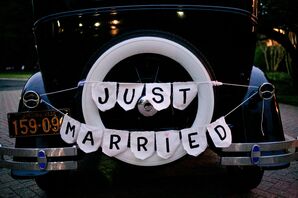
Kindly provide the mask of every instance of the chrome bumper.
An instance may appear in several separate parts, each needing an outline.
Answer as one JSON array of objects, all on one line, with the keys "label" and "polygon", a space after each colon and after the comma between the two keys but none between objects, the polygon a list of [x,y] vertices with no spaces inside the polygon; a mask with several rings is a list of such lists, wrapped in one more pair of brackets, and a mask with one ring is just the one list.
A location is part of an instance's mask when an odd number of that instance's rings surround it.
[{"label": "chrome bumper", "polygon": [[[77,169],[77,161],[67,161],[65,157],[77,156],[77,147],[51,148],[14,148],[2,147],[0,144],[0,167],[5,168],[20,170],[49,170],[47,171],[56,170],[66,170]],[[22,160],[27,158],[29,160],[19,161],[14,161],[13,158],[15,157],[20,157]],[[33,163],[32,161],[33,158]]]},{"label": "chrome bumper", "polygon": [[221,157],[221,164],[229,166],[229,165],[234,166],[243,166],[256,165],[262,167],[271,167],[278,166],[282,164],[290,163],[291,161],[298,160],[298,137],[295,139],[291,137],[287,136],[285,141],[273,142],[251,143],[233,143],[230,147],[222,149],[223,152],[231,155],[227,156]]},{"label": "chrome bumper", "polygon": [[[257,165],[262,167],[271,166],[278,166],[281,164],[290,163],[291,161],[298,160],[298,139],[294,139],[289,137],[287,141],[254,143],[234,143],[229,147],[221,150],[225,153],[231,153],[227,156],[221,157],[221,165],[232,166],[242,166]],[[49,171],[56,170],[68,170],[77,169],[77,161],[65,160],[65,157],[77,157],[77,146],[60,148],[9,148],[0,146],[0,167],[19,170],[45,170]],[[14,161],[12,157],[17,157],[31,159],[31,160],[35,158],[35,162],[21,161]]]}]

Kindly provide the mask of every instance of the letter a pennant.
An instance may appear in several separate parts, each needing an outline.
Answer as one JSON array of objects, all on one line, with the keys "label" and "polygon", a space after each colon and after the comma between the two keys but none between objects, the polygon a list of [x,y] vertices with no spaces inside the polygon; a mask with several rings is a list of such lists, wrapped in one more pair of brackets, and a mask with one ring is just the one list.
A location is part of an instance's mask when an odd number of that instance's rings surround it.
[{"label": "letter a pennant", "polygon": [[80,131],[77,139],[77,143],[80,149],[84,151],[86,153],[88,153],[96,151],[99,147],[100,146],[103,134],[103,130],[97,127],[91,126],[85,124],[81,124]]},{"label": "letter a pennant", "polygon": [[211,138],[212,139],[215,146],[221,148],[228,147],[231,145],[232,141],[232,136],[231,131],[227,124],[226,125],[225,119],[226,118],[222,117],[220,118],[214,122],[209,124],[207,127],[207,129]]},{"label": "letter a pennant", "polygon": [[102,149],[105,154],[111,157],[121,153],[125,151],[127,148],[129,136],[129,132],[127,131],[117,130],[109,129],[105,129],[104,132],[103,142],[102,145]]},{"label": "letter a pennant", "polygon": [[60,135],[63,140],[67,143],[71,144],[76,142],[77,138],[80,128],[81,123],[67,115],[64,115],[63,122],[60,129]]}]

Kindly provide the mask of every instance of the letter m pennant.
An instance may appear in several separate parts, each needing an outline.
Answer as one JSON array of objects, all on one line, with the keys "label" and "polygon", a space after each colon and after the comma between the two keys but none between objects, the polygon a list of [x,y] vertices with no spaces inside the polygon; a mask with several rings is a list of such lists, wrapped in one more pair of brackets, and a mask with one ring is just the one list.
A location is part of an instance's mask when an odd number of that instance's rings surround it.
[{"label": "letter m pennant", "polygon": [[232,138],[231,131],[227,124],[226,125],[225,119],[226,118],[222,117],[220,118],[214,122],[209,124],[207,127],[207,129],[211,138],[212,139],[215,146],[221,148],[228,147],[230,146],[232,142]]},{"label": "letter m pennant", "polygon": [[63,140],[67,143],[71,144],[76,142],[77,138],[80,128],[80,122],[79,122],[76,120],[67,115],[64,115],[63,122],[60,129],[60,135]]}]

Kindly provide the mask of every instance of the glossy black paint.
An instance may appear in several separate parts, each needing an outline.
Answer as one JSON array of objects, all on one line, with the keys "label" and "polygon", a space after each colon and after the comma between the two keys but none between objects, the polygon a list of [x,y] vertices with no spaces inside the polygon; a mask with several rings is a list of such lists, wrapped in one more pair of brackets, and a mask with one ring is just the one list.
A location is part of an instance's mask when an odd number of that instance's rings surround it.
[{"label": "glossy black paint", "polygon": [[[119,3],[115,1],[63,1],[59,0],[45,1],[34,0],[36,22],[34,26],[34,31],[41,72],[33,76],[26,85],[24,90],[35,90],[41,93],[46,93],[78,86],[79,81],[84,79],[98,53],[119,38],[132,34],[142,34],[142,32],[152,32],[171,35],[176,39],[180,39],[197,51],[209,65],[207,69],[214,80],[230,83],[259,86],[267,81],[262,71],[252,66],[255,46],[255,28],[256,22],[254,2],[249,0],[243,1],[234,0],[224,1],[188,1],[184,4],[177,4],[181,1],[166,1],[167,4],[158,4],[154,1],[137,1],[137,5],[132,1],[123,1]],[[262,101],[257,95],[226,118],[231,128],[233,135],[233,142],[255,142],[284,140],[283,132],[277,105],[275,98],[264,102],[265,109],[263,126],[264,136],[261,130],[260,123],[262,112]],[[249,96],[253,90],[244,88],[223,86],[214,88],[215,92],[215,103],[214,120],[226,114]],[[73,117],[83,122],[80,103],[81,87],[76,90],[54,95],[50,95],[45,99],[57,108],[70,108]],[[31,139],[25,143],[21,140],[17,140],[17,147],[30,147],[35,146],[44,147],[67,146],[59,137],[40,137]],[[18,111],[28,111],[21,104]],[[37,109],[48,109],[42,103]]]}]

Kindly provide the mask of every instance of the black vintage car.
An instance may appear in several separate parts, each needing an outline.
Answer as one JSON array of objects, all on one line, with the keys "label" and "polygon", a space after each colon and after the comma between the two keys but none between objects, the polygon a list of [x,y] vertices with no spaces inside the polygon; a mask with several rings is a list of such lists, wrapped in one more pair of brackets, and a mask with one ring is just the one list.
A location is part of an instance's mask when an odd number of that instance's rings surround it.
[{"label": "black vintage car", "polygon": [[15,148],[0,148],[0,154],[14,156],[12,161],[1,159],[0,166],[12,169],[12,175],[16,177],[35,177],[39,186],[47,190],[53,190],[55,182],[65,179],[63,172],[73,172],[83,169],[95,170],[104,158],[131,169],[158,170],[174,168],[179,169],[175,164],[193,164],[207,148],[213,150],[221,159],[221,164],[228,167],[232,175],[238,175],[236,183],[243,188],[250,189],[256,187],[261,181],[264,168],[285,168],[296,156],[297,140],[288,139],[284,135],[273,84],[269,83],[261,70],[253,66],[253,60],[256,40],[257,10],[257,0],[187,0],[183,1],[171,0],[160,1],[152,0],[33,0],[34,15],[35,21],[33,27],[40,70],[30,78],[23,89],[18,112],[8,114],[10,136],[16,139]]}]

